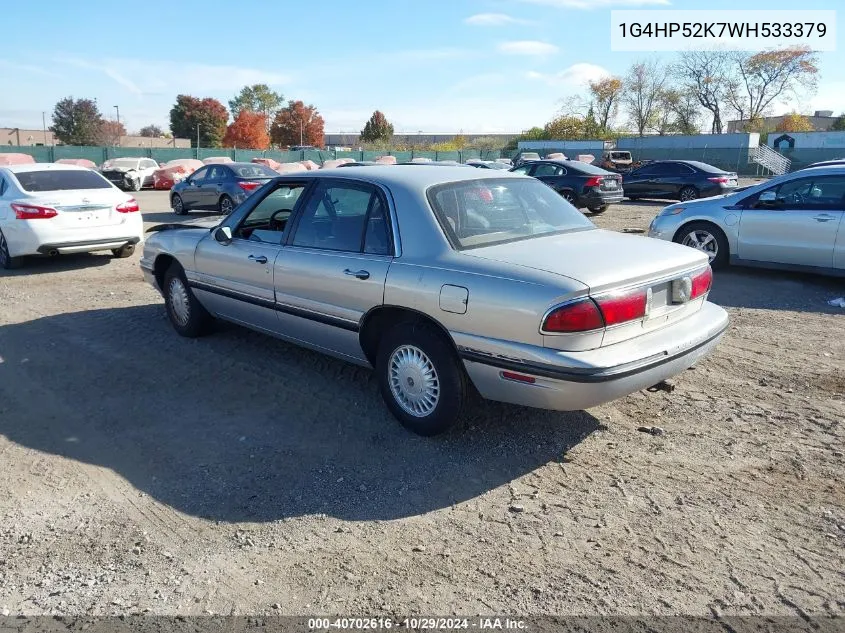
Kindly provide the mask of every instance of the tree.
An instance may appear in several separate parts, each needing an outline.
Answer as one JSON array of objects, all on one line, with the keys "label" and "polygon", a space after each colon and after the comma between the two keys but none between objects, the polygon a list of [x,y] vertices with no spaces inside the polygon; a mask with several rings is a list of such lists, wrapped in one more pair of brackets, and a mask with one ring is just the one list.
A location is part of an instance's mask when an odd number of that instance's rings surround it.
[{"label": "tree", "polygon": [[276,114],[284,102],[283,95],[271,90],[267,84],[255,84],[251,86],[244,86],[236,97],[228,102],[231,113],[234,120],[244,110],[263,114],[266,122],[266,129],[268,133]]},{"label": "tree", "polygon": [[845,131],[845,112],[836,119],[830,128],[831,131]]},{"label": "tree", "polygon": [[512,150],[517,149],[519,141],[546,140],[547,138],[545,129],[536,126],[525,131],[517,137],[510,140],[504,147],[505,150]]},{"label": "tree", "polygon": [[197,131],[199,126],[199,140],[202,147],[220,147],[226,131],[226,126],[228,119],[228,112],[223,104],[212,98],[201,99],[187,95],[178,95],[176,103],[170,112],[171,130],[174,136],[178,138],[189,138],[193,148],[197,144]]},{"label": "tree", "polygon": [[360,135],[361,142],[375,142],[379,140],[388,140],[394,135],[394,126],[388,122],[383,113],[377,109],[366,123]]},{"label": "tree", "polygon": [[596,122],[601,134],[605,133],[618,112],[619,101],[623,91],[623,81],[612,76],[607,78],[589,82],[589,88],[592,98],[592,106]]},{"label": "tree", "polygon": [[142,128],[139,133],[141,137],[153,138],[157,138],[163,136],[163,132],[161,128],[156,125],[149,125]]},{"label": "tree", "polygon": [[679,77],[684,88],[692,93],[700,105],[711,113],[712,117],[711,127],[711,133],[719,134],[723,133],[722,110],[728,89],[729,53],[722,51],[689,51],[681,54],[679,63],[674,69],[674,74]]},{"label": "tree", "polygon": [[803,96],[815,91],[818,72],[818,55],[806,46],[796,48],[765,51],[759,53],[737,52],[731,55],[735,73],[730,78],[726,95],[728,103],[736,112],[740,120],[754,119],[763,116],[769,106],[776,100],[783,102],[788,101],[800,89]]},{"label": "tree", "polygon": [[95,101],[87,99],[79,99],[75,100],[70,96],[56,103],[53,112],[51,130],[59,141],[67,145],[95,145],[99,142],[103,120]]},{"label": "tree", "polygon": [[625,80],[625,90],[623,97],[627,112],[636,129],[639,136],[643,136],[646,130],[656,128],[658,124],[658,117],[659,97],[666,81],[666,73],[655,60],[650,62],[637,62],[632,65]]},{"label": "tree", "polygon": [[324,146],[324,121],[314,105],[305,106],[302,101],[289,101],[287,106],[278,111],[272,124],[270,133],[271,139],[276,145],[285,146],[304,144],[320,147]]},{"label": "tree", "polygon": [[478,137],[468,143],[466,148],[475,149],[482,151],[490,151],[499,149],[503,146],[503,142],[498,138],[491,136],[481,136],[483,137]]},{"label": "tree", "polygon": [[777,126],[775,131],[782,132],[803,132],[814,131],[814,127],[808,118],[793,111],[792,113],[785,115]]},{"label": "tree", "polygon": [[232,124],[228,126],[226,133],[222,141],[224,147],[264,150],[269,148],[270,142],[265,119],[263,114],[247,110],[241,110]]},{"label": "tree", "polygon": [[544,129],[544,135],[546,139],[555,140],[580,139],[584,137],[585,124],[583,119],[579,117],[570,115],[564,115],[558,117],[547,123]]},{"label": "tree", "polygon": [[117,145],[121,136],[125,136],[127,133],[126,129],[123,123],[115,120],[103,120],[100,126],[97,142],[103,145]]},{"label": "tree", "polygon": [[694,93],[688,90],[673,88],[666,88],[661,91],[658,101],[658,117],[659,125],[658,134],[674,134],[691,135],[700,133],[699,124],[700,115],[699,104]]}]

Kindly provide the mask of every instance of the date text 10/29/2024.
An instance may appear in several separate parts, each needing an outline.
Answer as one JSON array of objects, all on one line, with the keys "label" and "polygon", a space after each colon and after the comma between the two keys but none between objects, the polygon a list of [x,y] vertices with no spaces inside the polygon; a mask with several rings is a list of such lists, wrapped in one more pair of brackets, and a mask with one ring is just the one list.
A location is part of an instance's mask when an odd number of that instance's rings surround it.
[{"label": "date text 10/29/2024", "polygon": [[309,618],[307,628],[311,631],[350,630],[387,630],[391,629],[412,630],[526,630],[525,621],[517,618],[501,617],[481,617],[463,618],[411,617],[399,619],[378,617],[370,618],[363,617],[337,618]]}]

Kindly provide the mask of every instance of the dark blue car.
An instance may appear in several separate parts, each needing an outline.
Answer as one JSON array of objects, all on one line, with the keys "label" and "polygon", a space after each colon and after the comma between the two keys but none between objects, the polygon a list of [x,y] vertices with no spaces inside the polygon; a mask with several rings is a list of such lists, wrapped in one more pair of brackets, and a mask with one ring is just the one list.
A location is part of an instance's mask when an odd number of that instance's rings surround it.
[{"label": "dark blue car", "polygon": [[227,215],[238,205],[269,180],[280,175],[265,165],[253,163],[234,163],[211,164],[202,167],[172,188],[170,197],[171,207],[176,214],[186,214],[192,210],[215,210]]}]

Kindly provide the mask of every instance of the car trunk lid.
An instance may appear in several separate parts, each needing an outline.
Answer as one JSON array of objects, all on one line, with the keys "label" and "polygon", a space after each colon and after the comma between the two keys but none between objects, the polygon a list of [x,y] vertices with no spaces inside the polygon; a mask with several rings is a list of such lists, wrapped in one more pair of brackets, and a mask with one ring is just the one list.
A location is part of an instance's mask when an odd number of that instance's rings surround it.
[{"label": "car trunk lid", "polygon": [[26,205],[36,205],[54,209],[58,212],[50,221],[53,225],[63,228],[86,228],[119,224],[124,221],[126,215],[116,211],[116,206],[130,199],[129,197],[118,193],[113,189],[97,189],[69,190],[50,192],[39,192],[37,196],[30,196],[17,201]]}]

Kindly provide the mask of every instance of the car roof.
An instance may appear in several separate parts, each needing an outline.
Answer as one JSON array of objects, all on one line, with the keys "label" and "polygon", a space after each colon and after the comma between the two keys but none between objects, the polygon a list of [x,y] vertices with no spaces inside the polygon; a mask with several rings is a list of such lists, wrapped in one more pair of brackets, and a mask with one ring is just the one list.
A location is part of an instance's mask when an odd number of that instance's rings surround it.
[{"label": "car roof", "polygon": [[21,173],[34,171],[55,170],[68,170],[91,171],[90,168],[70,164],[56,163],[26,163],[28,164],[8,165],[2,166],[2,168],[12,173]]},{"label": "car roof", "polygon": [[295,180],[305,178],[342,178],[358,179],[384,185],[388,187],[392,185],[411,189],[424,190],[431,186],[450,182],[510,178],[528,178],[528,177],[499,170],[468,169],[464,166],[453,166],[433,165],[426,169],[420,169],[416,166],[408,165],[393,165],[388,168],[384,166],[356,166],[338,170],[334,169],[325,171],[319,170],[295,173],[278,177],[285,180]]}]

